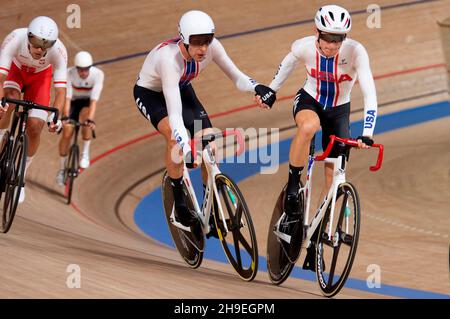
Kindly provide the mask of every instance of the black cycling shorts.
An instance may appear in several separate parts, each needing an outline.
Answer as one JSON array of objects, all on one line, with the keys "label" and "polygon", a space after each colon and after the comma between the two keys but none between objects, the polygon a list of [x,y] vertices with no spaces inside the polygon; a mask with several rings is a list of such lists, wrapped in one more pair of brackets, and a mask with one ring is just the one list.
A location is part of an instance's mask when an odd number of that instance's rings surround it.
[{"label": "black cycling shorts", "polygon": [[[192,137],[200,130],[213,127],[207,113],[195,93],[192,84],[180,89],[182,105],[182,114],[184,125]],[[166,103],[163,92],[156,92],[140,86],[136,85],[134,87],[134,94],[135,102],[139,110],[144,117],[151,122],[155,129],[158,129],[158,123],[164,118],[168,116]],[[201,120],[201,127],[193,125],[195,120]]]},{"label": "black cycling shorts", "polygon": [[84,107],[90,107],[90,98],[79,98],[71,101],[70,111],[69,114],[69,118],[76,121],[79,121],[79,115],[81,111]]},{"label": "black cycling shorts", "polygon": [[[296,115],[299,111],[307,109],[313,111],[318,115],[322,129],[322,148],[325,149],[330,141],[329,135],[335,135],[342,138],[350,138],[350,122],[349,118],[350,114],[350,102],[331,108],[326,108],[311,96],[302,88],[298,92],[295,98],[293,112],[294,120]],[[329,156],[330,157],[338,157],[342,151],[344,146],[336,142]]]}]

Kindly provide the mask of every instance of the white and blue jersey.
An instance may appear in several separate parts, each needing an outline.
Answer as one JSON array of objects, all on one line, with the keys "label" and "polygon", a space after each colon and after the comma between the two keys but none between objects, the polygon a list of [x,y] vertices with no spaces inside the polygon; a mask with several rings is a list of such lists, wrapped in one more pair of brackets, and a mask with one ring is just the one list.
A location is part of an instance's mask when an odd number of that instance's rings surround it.
[{"label": "white and blue jersey", "polygon": [[191,80],[198,76],[199,72],[199,62],[192,60],[188,61],[184,60],[184,71],[182,77],[180,78],[179,85],[180,89],[185,87],[190,84]]},{"label": "white and blue jersey", "polygon": [[300,61],[304,62],[307,73],[307,78],[303,88],[310,95],[322,105],[324,109],[331,108],[350,102],[350,94],[356,80],[358,78],[364,97],[364,130],[362,135],[367,136],[373,136],[376,119],[377,109],[377,102],[375,85],[370,67],[368,54],[362,44],[349,38],[345,39],[336,55],[328,58],[321,54],[316,46],[317,39],[314,35],[297,40],[292,44],[291,51],[283,60],[280,65],[278,71],[270,85],[273,90],[278,91],[284,82],[292,72]]},{"label": "white and blue jersey", "polygon": [[173,136],[182,147],[185,155],[190,150],[188,139],[182,116],[182,104],[180,94],[180,89],[184,88],[190,84],[205,68],[210,63],[214,61],[221,69],[235,84],[239,90],[253,92],[255,87],[258,83],[239,70],[229,57],[221,43],[215,37],[208,47],[205,58],[200,63],[192,59],[187,60],[183,56],[180,49],[180,45],[183,45],[180,39],[176,38],[159,44],[147,55],[139,75],[136,85],[143,87],[156,92],[163,92],[167,107],[169,121]]},{"label": "white and blue jersey", "polygon": [[323,56],[319,56],[318,70],[327,76],[324,79],[323,76],[318,77],[318,83],[316,99],[317,99],[319,103],[326,107],[331,107],[336,106],[337,98],[339,95],[339,86],[336,82],[334,77],[336,73],[335,61],[339,60],[335,57],[327,58]]}]

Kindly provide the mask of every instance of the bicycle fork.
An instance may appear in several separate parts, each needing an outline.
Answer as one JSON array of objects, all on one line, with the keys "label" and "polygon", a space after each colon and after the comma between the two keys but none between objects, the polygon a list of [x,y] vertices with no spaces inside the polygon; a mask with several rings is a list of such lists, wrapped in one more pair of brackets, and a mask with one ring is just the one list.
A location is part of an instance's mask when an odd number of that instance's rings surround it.
[{"label": "bicycle fork", "polygon": [[[328,240],[331,241],[333,234],[332,232],[333,228],[333,224],[336,202],[337,196],[337,192],[339,185],[346,182],[345,173],[345,157],[341,155],[337,158],[329,158],[325,159],[325,162],[333,163],[334,165],[333,173],[332,198],[330,215],[328,231]],[[337,245],[337,241],[339,236],[335,236],[333,242],[333,246]],[[347,202],[342,204],[347,207]]]},{"label": "bicycle fork", "polygon": [[[222,220],[225,233],[229,231],[225,221],[226,221],[225,217],[223,213],[222,205],[220,199],[218,190],[215,181],[216,175],[221,173],[217,165],[216,160],[212,152],[211,146],[209,144],[204,148],[202,157],[205,162],[205,166],[207,171],[208,179],[208,184],[207,188],[208,192],[208,198],[205,197],[204,202],[204,209],[206,202],[206,206],[207,218],[211,212],[211,208],[214,197],[217,199],[216,202],[218,211]],[[210,229],[209,223],[204,223],[206,233],[208,233]],[[221,234],[219,231],[219,237]],[[212,193],[210,192],[212,188]]]}]

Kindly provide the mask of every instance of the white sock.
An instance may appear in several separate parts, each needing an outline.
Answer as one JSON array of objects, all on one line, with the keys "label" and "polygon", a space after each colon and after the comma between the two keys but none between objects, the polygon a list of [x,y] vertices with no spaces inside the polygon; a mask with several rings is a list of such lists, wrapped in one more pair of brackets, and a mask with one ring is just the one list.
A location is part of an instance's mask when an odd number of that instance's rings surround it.
[{"label": "white sock", "polygon": [[68,157],[68,155],[64,156],[60,156],[61,169],[63,170],[65,169],[65,165]]},{"label": "white sock", "polygon": [[89,155],[89,151],[91,140],[84,140],[83,147],[83,149],[82,153],[88,155]]}]

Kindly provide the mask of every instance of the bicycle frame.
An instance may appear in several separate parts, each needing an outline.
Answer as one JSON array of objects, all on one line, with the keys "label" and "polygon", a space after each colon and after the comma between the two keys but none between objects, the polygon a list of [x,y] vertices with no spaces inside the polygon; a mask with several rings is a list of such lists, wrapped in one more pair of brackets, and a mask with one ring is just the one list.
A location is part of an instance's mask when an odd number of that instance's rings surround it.
[{"label": "bicycle frame", "polygon": [[336,200],[337,190],[339,185],[346,182],[345,169],[345,157],[341,155],[337,158],[328,158],[324,159],[324,163],[331,163],[334,165],[333,172],[333,179],[332,184],[329,189],[310,224],[308,224],[311,199],[312,181],[312,170],[316,161],[311,155],[308,164],[308,168],[305,186],[299,192],[304,192],[306,201],[305,216],[304,214],[303,224],[305,237],[303,242],[302,247],[306,248],[310,246],[311,239],[316,229],[320,224],[320,223],[331,200],[331,206],[329,230],[329,236],[331,236],[332,223],[333,219]]},{"label": "bicycle frame", "polygon": [[78,146],[78,137],[80,126],[81,125],[73,125],[75,126],[74,130],[73,139],[72,145],[74,145]]},{"label": "bicycle frame", "polygon": [[18,135],[25,133],[26,125],[28,117],[28,109],[25,109],[25,108],[21,111],[19,111],[17,107],[16,107],[13,114],[13,118],[11,126],[11,133],[10,138],[12,138],[15,134],[17,126],[19,129]]},{"label": "bicycle frame", "polygon": [[[186,183],[188,191],[194,205],[195,211],[201,221],[203,234],[206,234],[210,232],[210,228],[209,221],[211,213],[211,209],[213,202],[213,197],[219,198],[218,191],[215,182],[216,176],[221,173],[211,147],[208,143],[201,153],[203,162],[206,168],[208,179],[203,200],[203,204],[201,208],[198,202],[190,177],[187,167],[184,164],[183,173],[183,177]],[[230,131],[224,131],[220,134],[206,135],[210,136],[212,141],[218,136],[222,136],[224,137],[233,135],[237,136],[239,146],[238,155],[243,151],[244,147],[242,136],[241,136],[239,131],[234,130]],[[171,214],[171,218],[173,225],[186,231],[190,231],[190,227],[187,227],[176,221],[175,216],[175,209],[173,205]],[[225,220],[221,203],[218,199],[217,203],[220,214],[223,220]],[[196,140],[191,141],[192,154],[197,154],[195,151],[195,144]],[[228,232],[227,226],[224,222],[225,231]]]},{"label": "bicycle frame", "polygon": [[[346,182],[346,160],[344,155],[341,155],[336,158],[329,158],[327,157],[331,151],[334,143],[337,141],[356,148],[358,145],[357,141],[350,139],[344,139],[331,135],[329,144],[323,154],[319,156],[309,155],[308,162],[308,166],[305,186],[299,189],[299,194],[303,193],[305,200],[304,215],[303,219],[304,237],[302,243],[302,248],[307,248],[310,246],[312,237],[320,223],[331,201],[330,221],[328,235],[331,240],[333,226],[332,224],[334,213],[338,188],[341,184]],[[316,161],[322,161],[333,164],[333,177],[332,184],[329,189],[311,222],[308,225],[311,202],[312,181],[313,169]],[[379,149],[377,164],[370,167],[370,171],[375,171],[381,168],[383,153],[383,145],[377,144],[371,146]],[[284,233],[279,230],[279,226],[283,217],[283,215],[277,223],[275,232],[277,236],[289,243],[292,237]]]},{"label": "bicycle frame", "polygon": [[[74,126],[74,130],[73,134],[72,143],[69,147],[69,159],[66,160],[65,171],[65,175],[66,177],[64,181],[67,183],[67,177],[68,179],[71,175],[73,179],[74,178],[78,176],[79,170],[78,164],[74,167],[73,168],[70,162],[69,164],[71,156],[75,156],[72,154],[73,148],[75,151],[76,157],[76,161],[78,161],[79,152],[78,139],[79,130],[81,125],[82,124],[77,121],[73,120],[69,120],[67,124]],[[66,192],[70,192],[70,186],[67,184],[66,187]]]}]

